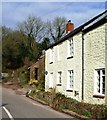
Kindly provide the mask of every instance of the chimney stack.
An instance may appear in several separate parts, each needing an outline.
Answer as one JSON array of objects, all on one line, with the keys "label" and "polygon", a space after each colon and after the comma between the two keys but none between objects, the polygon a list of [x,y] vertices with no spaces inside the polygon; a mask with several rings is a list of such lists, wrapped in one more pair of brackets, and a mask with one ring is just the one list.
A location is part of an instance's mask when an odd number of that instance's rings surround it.
[{"label": "chimney stack", "polygon": [[70,19],[66,25],[66,34],[73,31],[74,29],[74,24],[70,22],[72,21]]}]

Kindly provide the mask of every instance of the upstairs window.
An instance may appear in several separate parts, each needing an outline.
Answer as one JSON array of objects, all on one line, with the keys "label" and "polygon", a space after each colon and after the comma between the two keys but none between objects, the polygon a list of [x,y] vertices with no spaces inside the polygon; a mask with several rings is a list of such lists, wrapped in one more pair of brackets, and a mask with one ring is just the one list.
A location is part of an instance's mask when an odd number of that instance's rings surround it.
[{"label": "upstairs window", "polygon": [[105,69],[97,69],[99,70],[95,70],[95,88],[94,91],[95,89],[95,94],[100,95],[105,95]]},{"label": "upstairs window", "polygon": [[54,53],[54,49],[52,47],[50,50],[50,64],[53,63]]},{"label": "upstairs window", "polygon": [[68,70],[68,74],[67,83],[67,90],[72,90],[73,89],[74,81],[74,74],[73,70]]},{"label": "upstairs window", "polygon": [[62,72],[60,71],[59,70],[58,75],[57,80],[58,78],[57,82],[57,85],[61,85],[62,83]]},{"label": "upstairs window", "polygon": [[74,53],[74,47],[73,43],[73,39],[72,37],[69,41],[68,39],[68,58],[73,57]]},{"label": "upstairs window", "polygon": [[58,45],[57,47],[57,58],[58,62],[60,59],[59,50],[60,50]]}]

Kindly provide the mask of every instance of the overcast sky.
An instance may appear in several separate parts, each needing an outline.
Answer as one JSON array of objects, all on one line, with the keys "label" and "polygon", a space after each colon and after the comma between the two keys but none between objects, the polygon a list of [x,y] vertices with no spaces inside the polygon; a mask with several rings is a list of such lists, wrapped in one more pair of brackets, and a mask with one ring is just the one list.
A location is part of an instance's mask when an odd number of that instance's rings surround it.
[{"label": "overcast sky", "polygon": [[54,16],[62,16],[66,17],[67,20],[71,20],[74,24],[76,28],[77,27],[99,14],[105,10],[105,2],[3,2],[2,5],[2,25],[6,25],[8,27],[12,28],[16,28],[18,22],[20,22],[24,20],[30,15],[39,16],[41,17],[43,21],[52,20],[56,17]]}]

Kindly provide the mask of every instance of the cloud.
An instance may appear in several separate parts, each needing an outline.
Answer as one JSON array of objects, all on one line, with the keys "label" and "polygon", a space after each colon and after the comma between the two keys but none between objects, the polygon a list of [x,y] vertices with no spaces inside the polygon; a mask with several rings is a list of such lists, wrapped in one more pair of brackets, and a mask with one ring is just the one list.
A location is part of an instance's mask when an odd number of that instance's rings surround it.
[{"label": "cloud", "polygon": [[2,13],[3,24],[4,24],[9,27],[13,27],[12,28],[16,27],[17,23],[22,21],[29,17],[27,16],[33,14],[31,15],[39,16],[43,19],[42,20],[46,21],[47,19],[52,20],[53,20],[55,16],[65,16],[67,20],[71,19],[74,22],[75,26],[78,26],[83,23],[95,16],[103,11],[104,11],[105,7],[105,3],[101,2],[103,3],[95,2],[96,3],[90,2],[83,2],[85,3],[79,2],[60,2],[27,2],[6,2],[2,3],[2,5],[3,10]]}]

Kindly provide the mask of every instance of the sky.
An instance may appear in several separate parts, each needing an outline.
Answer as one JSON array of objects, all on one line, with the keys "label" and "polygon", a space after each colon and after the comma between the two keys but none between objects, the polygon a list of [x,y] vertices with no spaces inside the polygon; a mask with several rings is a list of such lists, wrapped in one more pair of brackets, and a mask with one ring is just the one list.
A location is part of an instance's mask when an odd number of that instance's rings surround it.
[{"label": "sky", "polygon": [[97,15],[101,13],[105,10],[105,2],[18,2],[8,2],[5,0],[7,2],[2,2],[2,25],[4,25],[11,28],[15,29],[16,28],[18,23],[23,21],[26,20],[29,15],[32,15],[40,17],[44,21],[51,20],[51,21],[57,16],[63,17],[64,16],[67,20],[71,20],[74,24],[75,27],[77,27],[86,22]]}]

